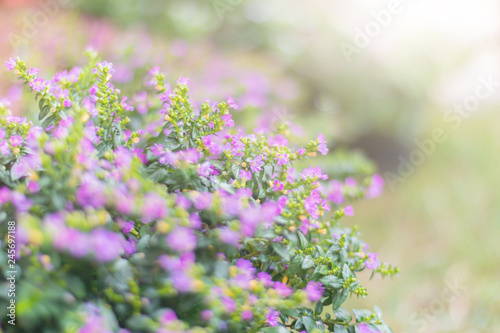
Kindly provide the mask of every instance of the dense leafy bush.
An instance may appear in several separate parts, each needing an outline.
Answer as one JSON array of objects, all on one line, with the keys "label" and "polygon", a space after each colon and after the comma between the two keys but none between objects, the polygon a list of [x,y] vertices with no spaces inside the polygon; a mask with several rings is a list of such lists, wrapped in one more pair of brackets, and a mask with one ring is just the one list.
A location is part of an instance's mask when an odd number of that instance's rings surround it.
[{"label": "dense leafy bush", "polygon": [[[341,306],[350,295],[366,296],[366,289],[359,284],[356,273],[367,269],[385,276],[395,274],[397,270],[378,261],[377,254],[368,252],[356,229],[345,228],[338,223],[341,216],[354,214],[350,201],[379,195],[383,181],[378,175],[365,179],[328,180],[319,167],[310,167],[296,173],[292,165],[317,154],[329,152],[322,134],[303,147],[290,147],[286,138],[287,126],[280,126],[275,133],[247,134],[236,128],[229,110],[238,108],[234,100],[203,103],[200,110],[194,110],[188,96],[189,80],[181,78],[172,89],[157,67],[151,70],[150,84],[157,90],[158,98],[147,105],[147,112],[137,113],[111,82],[113,67],[111,63],[99,62],[96,55],[89,51],[89,65],[59,73],[50,81],[39,78],[37,69],[28,69],[23,61],[11,59],[6,62],[7,69],[13,70],[35,95],[40,109],[37,122],[10,115],[5,100],[0,107],[0,230],[4,240],[11,220],[16,224],[15,244],[3,241],[0,263],[3,272],[7,271],[8,249],[14,247],[17,272],[17,326],[6,325],[8,317],[2,318],[6,332],[316,332],[383,332],[391,330],[381,321],[379,310],[352,310],[352,314]],[[8,300],[3,292],[0,306],[6,308]]]}]

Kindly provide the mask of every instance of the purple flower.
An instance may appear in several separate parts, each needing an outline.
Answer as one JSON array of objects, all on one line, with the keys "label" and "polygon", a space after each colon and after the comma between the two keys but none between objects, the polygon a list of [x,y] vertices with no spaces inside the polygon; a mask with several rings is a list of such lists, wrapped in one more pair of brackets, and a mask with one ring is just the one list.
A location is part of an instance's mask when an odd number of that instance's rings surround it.
[{"label": "purple flower", "polygon": [[222,227],[224,228],[220,228],[219,238],[221,242],[230,245],[237,247],[238,247],[240,238],[240,236],[238,232],[232,230],[228,227]]},{"label": "purple flower", "polygon": [[169,309],[166,309],[161,315],[160,319],[160,323],[163,325],[164,325],[172,321],[174,321],[178,319],[177,315],[176,314],[173,310]]},{"label": "purple flower", "polygon": [[257,275],[258,280],[262,283],[267,287],[271,287],[273,285],[273,281],[271,275],[266,272],[259,272]]},{"label": "purple flower", "polygon": [[269,326],[274,327],[278,325],[278,320],[280,313],[281,312],[275,311],[270,311],[267,315],[267,321],[269,325]]},{"label": "purple flower", "polygon": [[156,193],[149,193],[145,195],[143,203],[142,214],[144,216],[146,224],[152,220],[158,220],[168,216],[168,210],[167,205],[165,201],[161,196]]},{"label": "purple flower", "polygon": [[348,206],[344,208],[344,214],[348,216],[354,216],[354,210],[352,206],[350,205],[348,205]]},{"label": "purple flower", "polygon": [[247,180],[247,181],[252,179],[252,173],[249,171],[244,170],[240,170],[239,175],[240,178],[243,179]]},{"label": "purple flower", "polygon": [[261,155],[257,155],[253,160],[249,161],[250,167],[252,173],[256,173],[263,169],[262,168],[262,167],[264,164],[263,160],[262,162],[263,156]]},{"label": "purple flower", "polygon": [[210,310],[203,310],[200,315],[201,319],[204,321],[210,321],[213,317],[213,312]]},{"label": "purple flower", "polygon": [[202,192],[194,198],[194,205],[196,209],[200,210],[204,210],[211,206],[212,202],[212,193],[208,192]]},{"label": "purple flower", "polygon": [[102,228],[92,230],[91,235],[92,248],[95,258],[100,262],[108,262],[117,259],[124,251],[125,242],[122,235]]},{"label": "purple flower", "polygon": [[380,331],[377,329],[372,329],[368,324],[364,323],[360,323],[357,327],[358,329],[358,333],[377,333]]},{"label": "purple flower", "polygon": [[90,175],[85,175],[83,181],[76,193],[76,201],[81,207],[85,207],[89,206],[95,208],[99,208],[103,207],[106,202],[105,185],[94,176]]},{"label": "purple flower", "polygon": [[8,155],[10,152],[10,148],[7,142],[5,141],[0,141],[0,153],[4,155]]},{"label": "purple flower", "polygon": [[256,270],[253,265],[251,261],[241,258],[236,261],[236,266],[241,270],[247,274],[252,276],[254,275]]},{"label": "purple flower", "polygon": [[318,136],[317,140],[319,141],[318,152],[319,150],[322,155],[326,155],[327,154],[329,150],[328,150],[326,142],[324,138],[324,135],[320,133]]},{"label": "purple flower", "polygon": [[178,85],[189,85],[190,81],[190,80],[191,79],[187,78],[180,77],[178,81],[177,82]]},{"label": "purple flower", "polygon": [[275,180],[273,185],[273,189],[275,192],[279,191],[283,191],[284,187],[284,184],[281,182],[277,180]]},{"label": "purple flower", "polygon": [[10,201],[10,192],[9,188],[5,187],[1,187],[0,190],[0,206],[5,203],[6,203]]},{"label": "purple flower", "polygon": [[320,300],[324,291],[324,288],[321,282],[319,282],[309,281],[305,289],[307,296],[311,302],[315,302]]},{"label": "purple flower", "polygon": [[47,82],[40,78],[37,78],[29,83],[30,87],[35,91],[39,92],[43,90],[48,86]]},{"label": "purple flower", "polygon": [[22,136],[18,135],[14,135],[10,137],[9,141],[12,146],[18,146],[22,145],[23,140]]},{"label": "purple flower", "polygon": [[281,282],[275,282],[273,286],[273,288],[277,291],[279,295],[283,297],[287,297],[292,294],[293,291],[292,288],[285,284]]},{"label": "purple flower", "polygon": [[384,180],[383,179],[379,174],[375,174],[372,178],[371,182],[368,188],[367,187],[366,196],[367,198],[371,198],[378,197],[382,192],[384,184]]},{"label": "purple flower", "polygon": [[378,255],[377,253],[369,252],[368,254],[368,258],[365,263],[366,268],[369,269],[376,269],[380,264],[380,263],[377,259]]},{"label": "purple flower", "polygon": [[237,108],[238,110],[238,105],[235,104],[235,102],[234,98],[230,97],[228,99],[228,103],[229,107],[231,107],[236,110]]},{"label": "purple flower", "polygon": [[30,68],[29,72],[28,70],[28,75],[31,76],[35,76],[39,74],[39,69],[37,68]]},{"label": "purple flower", "polygon": [[78,258],[83,257],[89,253],[91,249],[91,242],[88,235],[78,230],[71,228],[63,228],[58,230],[53,239],[53,247],[60,251],[64,250],[68,251],[73,257]]},{"label": "purple flower", "polygon": [[221,119],[225,121],[224,122],[225,126],[232,127],[234,127],[235,124],[233,120],[232,119],[232,115],[230,114],[226,114],[228,115],[223,115],[222,114]]},{"label": "purple flower", "polygon": [[64,107],[69,107],[67,108],[71,107],[72,103],[69,99],[65,99],[63,103]]},{"label": "purple flower", "polygon": [[8,71],[12,71],[16,66],[16,60],[12,58],[9,58],[9,59],[5,61],[5,66]]},{"label": "purple flower", "polygon": [[191,291],[193,286],[193,281],[191,277],[189,275],[182,271],[175,271],[177,272],[172,272],[171,278],[173,287],[182,293]]},{"label": "purple flower", "polygon": [[196,247],[196,243],[197,239],[192,229],[185,227],[178,227],[173,230],[166,236],[166,241],[169,247],[174,250],[180,252],[186,252],[193,251]]},{"label": "purple flower", "polygon": [[321,196],[317,190],[315,190],[310,194],[312,195],[308,196],[304,202],[304,207],[309,214],[310,214],[312,218],[318,218],[319,216],[318,211],[319,205],[320,205],[322,201],[322,197]]},{"label": "purple flower", "polygon": [[297,152],[298,152],[299,156],[303,156],[306,152],[306,149],[301,147],[302,148],[299,148]]},{"label": "purple flower", "polygon": [[127,103],[126,102],[128,98],[128,97],[124,96],[126,97],[123,97],[121,103],[124,109],[124,110],[129,111],[133,111],[134,109],[134,107],[133,107]]},{"label": "purple flower", "polygon": [[27,187],[28,192],[33,193],[37,193],[40,189],[38,182],[31,180]]},{"label": "purple flower", "polygon": [[339,181],[335,180],[334,180],[329,184],[333,187],[332,188],[331,192],[327,194],[327,199],[333,202],[334,204],[339,205],[343,203],[344,202],[343,187],[343,183]]},{"label": "purple flower", "polygon": [[228,313],[231,313],[235,311],[237,307],[236,303],[231,297],[227,296],[223,296],[221,299],[223,306]]},{"label": "purple flower", "polygon": [[302,179],[305,180],[308,178],[318,178],[324,180],[328,179],[328,175],[324,174],[322,174],[322,171],[320,167],[314,167],[310,166],[309,168],[303,170],[303,171],[301,174]]},{"label": "purple flower", "polygon": [[17,192],[12,192],[11,195],[11,199],[12,203],[16,208],[18,211],[22,212],[26,212],[32,207],[33,203],[33,201],[27,198],[24,194]]},{"label": "purple flower", "polygon": [[289,164],[290,162],[287,154],[278,154],[277,157],[277,166],[286,165],[284,164]]},{"label": "purple flower", "polygon": [[253,314],[250,310],[246,310],[242,312],[241,316],[242,320],[247,321],[248,321],[252,320],[253,316]]},{"label": "purple flower", "polygon": [[209,162],[205,162],[201,164],[200,163],[198,170],[198,174],[203,177],[209,177],[209,176],[211,173],[211,166]]}]

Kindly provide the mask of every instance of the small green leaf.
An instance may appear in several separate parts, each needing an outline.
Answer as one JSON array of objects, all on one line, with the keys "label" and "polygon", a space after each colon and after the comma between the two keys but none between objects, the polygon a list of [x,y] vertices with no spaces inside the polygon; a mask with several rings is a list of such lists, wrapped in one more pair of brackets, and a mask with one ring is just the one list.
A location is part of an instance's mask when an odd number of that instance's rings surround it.
[{"label": "small green leaf", "polygon": [[274,251],[284,259],[288,261],[290,260],[290,255],[286,246],[280,243],[277,243],[273,242],[272,245]]},{"label": "small green leaf", "polygon": [[324,284],[324,285],[332,289],[339,289],[342,287],[343,283],[343,281],[339,278],[333,275],[328,275],[330,276],[325,276],[319,280]]},{"label": "small green leaf", "polygon": [[314,262],[313,258],[309,255],[307,255],[302,263],[302,269],[306,270],[314,266],[315,263]]},{"label": "small green leaf", "polygon": [[42,120],[47,116],[50,111],[50,107],[48,106],[44,106],[41,110],[38,116],[38,120]]},{"label": "small green leaf", "polygon": [[300,240],[301,248],[302,250],[306,249],[309,245],[309,242],[302,232],[299,232],[297,233]]},{"label": "small green leaf", "polygon": [[337,333],[349,333],[347,329],[343,326],[338,324],[335,324],[334,327],[334,332]]},{"label": "small green leaf", "polygon": [[334,315],[335,313],[336,318],[347,323],[349,323],[352,319],[352,317],[350,313],[346,309],[339,307],[338,309],[334,310]]}]

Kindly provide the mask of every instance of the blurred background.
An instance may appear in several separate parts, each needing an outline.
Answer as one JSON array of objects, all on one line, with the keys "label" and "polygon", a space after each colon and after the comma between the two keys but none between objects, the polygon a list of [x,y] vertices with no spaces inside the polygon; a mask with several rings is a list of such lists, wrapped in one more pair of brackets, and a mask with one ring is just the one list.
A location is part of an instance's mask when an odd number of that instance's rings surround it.
[{"label": "blurred background", "polygon": [[[500,133],[500,2],[493,0],[383,0],[365,1],[315,0],[296,2],[281,0],[143,0],[0,0],[0,59],[18,55],[46,76],[86,62],[82,52],[90,46],[116,66],[115,81],[123,91],[140,91],[131,97],[138,111],[148,106],[145,75],[152,66],[160,66],[172,84],[181,76],[191,78],[191,97],[199,103],[234,96],[240,108],[236,118],[249,129],[272,128],[282,122],[290,122],[295,142],[304,142],[322,132],[330,143],[332,154],[320,159],[322,166],[335,178],[357,171],[369,174],[377,168],[388,184],[383,197],[355,204],[356,216],[344,222],[359,225],[365,239],[383,260],[399,266],[402,274],[390,281],[361,276],[370,297],[349,302],[365,309],[376,304],[384,310],[384,319],[398,332],[500,332],[500,178],[498,174]],[[36,112],[36,104],[26,97],[13,75],[2,69],[0,73],[0,99],[9,99],[16,114]],[[373,166],[359,170],[366,156],[374,161]],[[345,157],[344,149],[355,149],[354,157]]]}]

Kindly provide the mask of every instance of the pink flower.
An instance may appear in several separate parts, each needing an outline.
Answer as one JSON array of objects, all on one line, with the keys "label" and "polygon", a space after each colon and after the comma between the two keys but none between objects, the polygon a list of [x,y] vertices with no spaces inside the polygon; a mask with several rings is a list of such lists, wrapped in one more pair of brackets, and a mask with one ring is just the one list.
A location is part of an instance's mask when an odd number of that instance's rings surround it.
[{"label": "pink flower", "polygon": [[326,142],[324,138],[324,135],[320,133],[318,136],[317,140],[319,141],[318,152],[319,150],[322,155],[326,155],[327,154],[329,150],[328,150]]},{"label": "pink flower", "polygon": [[256,173],[263,169],[262,168],[262,167],[264,164],[263,160],[262,162],[263,156],[261,155],[257,155],[253,160],[249,161],[251,171],[253,172],[251,173]]},{"label": "pink flower", "polygon": [[28,192],[33,193],[35,193],[39,191],[40,189],[38,182],[31,180],[27,187]]},{"label": "pink flower", "polygon": [[252,179],[252,173],[250,171],[240,170],[239,175],[240,178],[243,179],[247,180],[247,181]]},{"label": "pink flower", "polygon": [[278,320],[280,313],[277,311],[270,311],[267,315],[267,321],[269,325],[269,326],[274,327],[278,325]]},{"label": "pink flower", "polygon": [[369,269],[376,269],[380,264],[380,263],[377,259],[378,255],[377,253],[369,252],[367,261],[365,263],[366,268]]},{"label": "pink flower", "polygon": [[220,229],[220,231],[219,238],[221,242],[237,247],[239,244],[240,236],[238,232],[232,230],[228,227],[224,227]]},{"label": "pink flower", "polygon": [[297,151],[300,156],[302,156],[306,153],[306,149],[301,147],[302,148],[297,149],[299,150]]},{"label": "pink flower", "polygon": [[99,262],[108,262],[117,259],[120,255],[124,253],[125,241],[122,235],[105,229],[100,228],[92,231],[90,238],[92,243],[92,247],[94,254],[96,258]]},{"label": "pink flower", "polygon": [[166,324],[172,321],[174,321],[178,319],[178,318],[176,314],[173,310],[169,309],[166,309],[161,316],[160,321],[162,324]]},{"label": "pink flower", "polygon": [[277,157],[277,166],[285,165],[286,164],[290,163],[289,159],[287,154],[278,154]]},{"label": "pink flower", "polygon": [[178,81],[177,82],[178,85],[189,85],[190,81],[190,80],[191,79],[187,78],[180,77]]},{"label": "pink flower", "polygon": [[23,140],[22,136],[18,135],[12,135],[9,140],[10,144],[14,147],[16,146],[20,146],[22,144]]},{"label": "pink flower", "polygon": [[228,115],[223,115],[222,114],[221,119],[225,121],[224,122],[225,126],[232,127],[234,127],[235,124],[233,120],[232,119],[232,115],[230,114],[226,114]]},{"label": "pink flower", "polygon": [[64,107],[71,107],[72,103],[69,99],[65,99],[63,103]]},{"label": "pink flower", "polygon": [[372,329],[368,324],[364,323],[360,323],[357,327],[358,329],[358,333],[378,333],[379,331],[375,329]]},{"label": "pink flower", "polygon": [[345,215],[350,216],[354,216],[354,211],[352,206],[350,205],[348,205],[348,206],[344,208],[344,211]]},{"label": "pink flower", "polygon": [[28,73],[29,76],[34,76],[38,75],[39,71],[39,69],[37,68],[30,68],[29,72]]},{"label": "pink flower", "polygon": [[271,287],[273,284],[272,278],[271,275],[266,272],[259,272],[257,275],[257,279],[263,284],[267,287]]},{"label": "pink flower", "polygon": [[280,296],[284,297],[288,297],[289,296],[293,293],[292,288],[285,284],[281,282],[275,282],[273,286],[273,287],[277,292]]},{"label": "pink flower", "polygon": [[314,167],[310,166],[309,168],[303,170],[303,171],[301,174],[302,179],[305,180],[309,177],[312,178],[318,178],[324,180],[328,179],[328,175],[320,173],[322,172],[322,171],[320,167]]},{"label": "pink flower", "polygon": [[5,67],[6,67],[8,71],[12,71],[16,66],[16,60],[12,58],[9,58],[9,60],[5,61]]},{"label": "pink flower", "polygon": [[234,110],[238,109],[238,105],[235,104],[235,102],[234,98],[230,97],[228,99],[228,105],[234,109],[236,109]]},{"label": "pink flower", "polygon": [[43,90],[47,87],[47,82],[40,78],[37,78],[29,83],[30,87],[35,91],[39,92]]},{"label": "pink flower", "polygon": [[248,321],[252,320],[253,316],[253,314],[250,310],[246,310],[242,312],[241,316],[242,320],[247,321]]},{"label": "pink flower", "polygon": [[315,302],[320,300],[324,291],[324,288],[321,282],[319,282],[309,281],[305,289],[307,296],[311,302]]},{"label": "pink flower", "polygon": [[273,190],[277,192],[278,191],[283,191],[284,187],[284,184],[283,183],[278,181],[279,180],[275,180],[274,184],[273,185]]},{"label": "pink flower", "polygon": [[384,184],[384,180],[379,174],[375,174],[372,178],[371,182],[366,191],[366,196],[367,198],[371,198],[378,197],[382,192]]},{"label": "pink flower", "polygon": [[196,248],[196,243],[197,239],[192,229],[185,227],[177,227],[173,230],[167,235],[166,240],[169,247],[176,251],[181,252],[190,252]]}]

